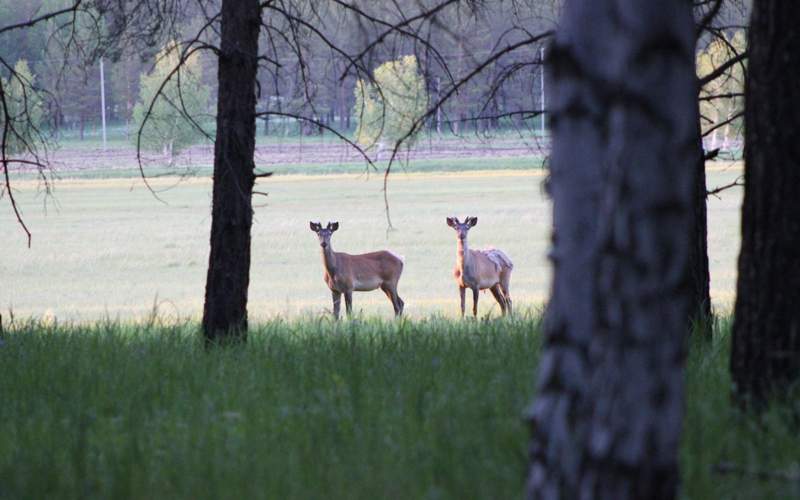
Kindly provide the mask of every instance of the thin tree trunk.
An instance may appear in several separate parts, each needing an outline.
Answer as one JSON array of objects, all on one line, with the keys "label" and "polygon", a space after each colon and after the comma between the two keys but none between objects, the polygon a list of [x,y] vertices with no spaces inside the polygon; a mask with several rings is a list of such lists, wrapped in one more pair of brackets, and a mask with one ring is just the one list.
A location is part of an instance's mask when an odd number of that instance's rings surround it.
[{"label": "thin tree trunk", "polygon": [[694,67],[694,25],[689,1],[621,2],[610,0],[573,0],[565,2],[561,26],[549,54],[553,93],[550,103],[553,143],[551,162],[553,209],[553,286],[545,323],[545,344],[539,368],[538,394],[530,413],[532,436],[527,493],[531,499],[668,499],[676,497],[678,486],[678,453],[683,407],[683,369],[690,302],[689,283],[690,230],[697,155],[697,109]]},{"label": "thin tree trunk", "polygon": [[796,79],[786,76],[800,66],[800,3],[774,0],[754,1],[749,34],[749,57],[745,96],[745,188],[742,212],[742,237],[731,358],[731,368],[735,395],[742,405],[757,410],[762,409],[770,398],[784,396],[792,383],[800,380],[800,240],[800,143],[797,139],[797,131],[800,126],[800,90]]},{"label": "thin tree trunk", "polygon": [[345,96],[345,87],[342,82],[337,88],[337,108],[339,117],[338,124],[339,128],[341,132],[345,132],[347,128],[345,120],[346,109]]},{"label": "thin tree trunk", "polygon": [[[710,144],[710,148],[711,150],[716,149],[719,141],[718,140],[718,135],[719,129],[717,129],[712,132]],[[716,113],[717,119],[716,123],[719,123],[720,119],[718,110]]]},{"label": "thin tree trunk", "polygon": [[729,151],[729,140],[731,124],[730,121],[733,115],[734,111],[733,103],[735,103],[735,99],[732,99],[732,103],[730,107],[726,116],[726,120],[728,122],[723,129],[722,136],[722,145],[721,147],[723,151]]},{"label": "thin tree trunk", "polygon": [[247,328],[247,305],[249,278],[252,214],[252,192],[254,181],[254,154],[255,136],[256,80],[260,10],[258,0],[223,0],[221,10],[221,52],[219,56],[218,77],[219,82],[212,207],[209,266],[207,276],[203,322],[203,331],[207,344],[233,339],[245,340]]},{"label": "thin tree trunk", "polygon": [[694,191],[693,196],[693,212],[691,228],[691,247],[688,267],[690,275],[689,283],[691,296],[690,302],[692,306],[690,319],[698,334],[710,340],[713,332],[713,322],[710,295],[710,277],[708,253],[707,227],[707,188],[704,157],[702,145],[701,128],[699,118],[696,125],[696,160],[694,161],[693,178]]}]

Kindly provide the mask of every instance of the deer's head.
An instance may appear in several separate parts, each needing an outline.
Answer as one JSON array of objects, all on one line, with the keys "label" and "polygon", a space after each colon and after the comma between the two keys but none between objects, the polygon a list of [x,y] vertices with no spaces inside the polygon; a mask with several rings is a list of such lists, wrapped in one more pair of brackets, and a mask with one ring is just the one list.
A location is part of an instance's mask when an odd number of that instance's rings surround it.
[{"label": "deer's head", "polygon": [[463,223],[459,222],[458,218],[454,217],[447,217],[447,225],[453,228],[457,232],[457,236],[459,240],[464,240],[467,238],[467,234],[470,229],[477,224],[478,220],[477,217],[473,217],[467,216]]},{"label": "deer's head", "polygon": [[319,222],[309,222],[310,229],[317,234],[319,240],[320,246],[324,249],[330,246],[330,239],[332,235],[339,227],[339,222],[328,222],[327,227],[323,228]]}]

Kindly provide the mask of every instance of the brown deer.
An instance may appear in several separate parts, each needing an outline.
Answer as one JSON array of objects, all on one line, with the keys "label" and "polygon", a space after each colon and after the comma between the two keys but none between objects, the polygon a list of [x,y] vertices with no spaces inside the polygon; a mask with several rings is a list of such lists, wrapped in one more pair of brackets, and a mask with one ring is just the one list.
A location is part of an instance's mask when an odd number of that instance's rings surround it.
[{"label": "brown deer", "polygon": [[391,301],[396,316],[402,315],[405,303],[398,294],[397,287],[404,265],[402,258],[390,251],[380,251],[356,255],[333,251],[331,244],[331,236],[339,227],[339,222],[329,222],[324,230],[319,222],[310,222],[310,229],[317,234],[321,248],[323,263],[325,270],[324,279],[332,293],[334,318],[339,319],[341,297],[344,293],[347,316],[352,315],[352,291],[370,291],[380,288]]},{"label": "brown deer", "polygon": [[465,315],[465,295],[467,287],[472,290],[473,298],[473,315],[477,317],[478,292],[489,288],[500,306],[503,315],[512,314],[512,302],[509,290],[510,279],[513,268],[513,263],[505,253],[498,249],[470,250],[467,243],[467,235],[469,230],[477,224],[477,217],[467,217],[462,224],[456,217],[447,217],[447,224],[457,231],[457,256],[454,276],[459,288],[460,295],[461,317]]}]

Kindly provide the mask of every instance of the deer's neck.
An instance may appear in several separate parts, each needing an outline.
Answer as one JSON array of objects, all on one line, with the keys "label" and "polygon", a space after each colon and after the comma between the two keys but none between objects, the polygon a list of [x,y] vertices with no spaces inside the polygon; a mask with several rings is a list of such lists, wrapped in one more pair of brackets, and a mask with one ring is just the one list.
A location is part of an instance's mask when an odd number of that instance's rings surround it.
[{"label": "deer's neck", "polygon": [[468,246],[466,239],[462,240],[458,238],[457,247],[457,264],[460,269],[466,269],[470,264],[470,254]]},{"label": "deer's neck", "polygon": [[333,250],[330,244],[326,248],[322,248],[322,258],[324,266],[326,270],[329,275],[334,276],[336,269],[336,254]]}]

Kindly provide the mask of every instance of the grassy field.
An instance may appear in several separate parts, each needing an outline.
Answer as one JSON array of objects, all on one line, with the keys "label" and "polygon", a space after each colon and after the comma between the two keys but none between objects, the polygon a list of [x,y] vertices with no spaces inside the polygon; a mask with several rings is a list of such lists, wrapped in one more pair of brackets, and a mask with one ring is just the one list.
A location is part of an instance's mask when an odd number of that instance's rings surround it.
[{"label": "grassy field", "polygon": [[[399,288],[409,314],[417,318],[432,313],[456,315],[459,298],[452,277],[456,249],[454,232],[444,224],[446,215],[477,215],[480,223],[469,233],[472,247],[496,246],[507,252],[516,264],[510,288],[517,307],[539,307],[547,295],[550,271],[546,256],[550,235],[550,206],[540,190],[541,171],[487,171],[459,173],[403,174],[393,175],[389,187],[392,218],[396,231],[386,232],[380,176],[333,175],[323,176],[278,176],[258,184],[270,196],[258,198],[254,225],[250,301],[250,315],[258,321],[278,315],[291,317],[330,309],[330,294],[322,280],[322,263],[316,238],[308,228],[308,220],[339,220],[341,227],[332,240],[335,250],[358,253],[387,247],[406,257],[406,266]],[[16,315],[90,321],[107,317],[128,319],[149,314],[155,302],[163,315],[197,319],[201,311],[207,260],[211,185],[209,179],[155,179],[153,183],[158,189],[172,188],[159,195],[169,204],[158,202],[136,178],[96,180],[66,180],[55,183],[55,197],[45,197],[34,182],[22,181],[15,184],[24,215],[34,234],[30,250],[4,199],[0,215],[0,256],[0,309],[6,317],[10,308]],[[727,309],[733,296],[738,245],[740,193],[733,191],[709,200],[710,252],[713,296],[719,308]],[[392,309],[381,292],[355,294],[354,305],[366,314],[388,316]],[[709,185],[723,184],[738,176],[737,167],[709,170]],[[490,294],[481,294],[480,315],[498,312]]]},{"label": "grassy field", "polygon": [[[441,318],[395,321],[371,319],[334,323],[324,318],[264,322],[254,329],[247,346],[204,352],[192,324],[129,323],[102,322],[76,327],[18,322],[0,347],[0,422],[0,498],[420,498],[520,498],[524,483],[528,434],[522,416],[532,397],[533,380],[540,347],[540,322],[535,315],[512,320],[454,321]],[[757,472],[796,474],[800,441],[779,408],[769,413],[760,424],[739,414],[729,405],[727,322],[712,345],[693,345],[689,362],[687,403],[681,459],[684,499],[787,499],[800,495],[800,484],[782,479],[756,479]],[[718,474],[713,469],[724,464],[750,472]]]},{"label": "grassy field", "polygon": [[[0,305],[8,331],[0,345],[0,498],[153,498],[519,498],[524,484],[527,432],[521,415],[530,401],[540,342],[539,312],[549,285],[550,206],[540,190],[540,170],[494,170],[467,172],[398,173],[389,184],[394,231],[387,232],[379,176],[347,175],[279,175],[259,184],[269,194],[255,212],[250,299],[253,329],[247,346],[212,352],[203,351],[196,334],[206,269],[211,183],[205,178],[153,180],[166,204],[156,200],[136,178],[63,180],[57,183],[54,197],[43,196],[35,182],[18,179],[16,195],[35,236],[30,250],[9,209],[0,211]],[[800,484],[782,479],[756,479],[760,473],[797,474],[800,440],[778,408],[758,423],[737,413],[729,404],[728,323],[723,321],[712,345],[692,345],[687,378],[687,408],[681,457],[684,499],[800,497]],[[340,220],[341,228],[332,241],[335,249],[354,253],[387,247],[407,257],[400,288],[409,318],[390,322],[391,307],[380,292],[354,295],[358,320],[332,323],[317,241],[308,228],[308,220]],[[519,313],[513,320],[489,319],[499,312],[489,295],[481,295],[480,321],[452,321],[459,308],[451,271],[455,258],[455,236],[443,220],[450,215],[480,217],[469,238],[474,247],[493,245],[505,250],[516,263],[510,289]],[[713,296],[718,310],[729,309],[735,285],[741,191],[733,190],[709,201],[709,241]],[[708,171],[710,187],[728,183],[741,173],[738,165],[718,164]],[[718,465],[738,472],[714,473]]]}]

